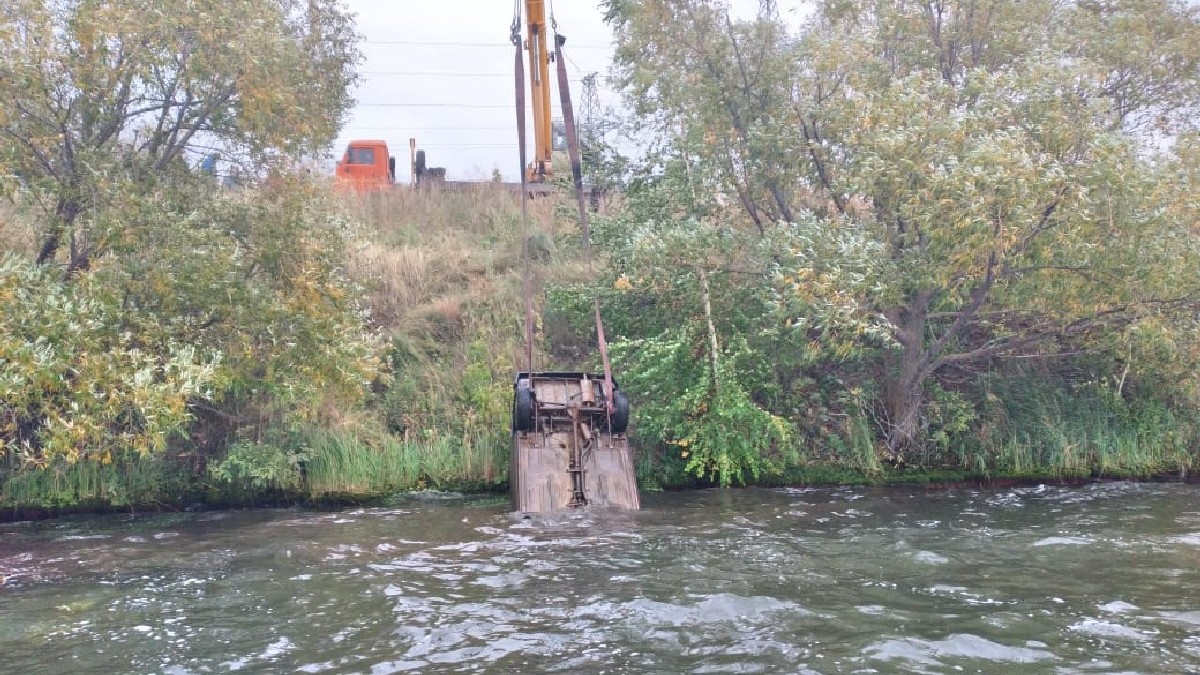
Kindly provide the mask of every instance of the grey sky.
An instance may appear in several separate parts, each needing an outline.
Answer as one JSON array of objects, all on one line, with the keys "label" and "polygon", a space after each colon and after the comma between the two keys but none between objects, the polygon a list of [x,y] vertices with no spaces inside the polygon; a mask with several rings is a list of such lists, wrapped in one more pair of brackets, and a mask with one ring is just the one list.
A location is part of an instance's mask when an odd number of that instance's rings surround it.
[{"label": "grey sky", "polygon": [[[347,0],[348,9],[356,14],[366,59],[360,67],[363,80],[356,93],[358,103],[333,150],[338,157],[350,138],[381,138],[387,141],[401,168],[407,166],[408,138],[415,137],[419,147],[426,150],[430,166],[445,166],[450,178],[479,179],[490,177],[493,168],[499,168],[507,180],[515,179],[519,162],[516,147],[513,77],[513,47],[507,42],[513,14],[513,0],[446,0],[431,2],[412,0]],[[564,47],[576,107],[582,94],[581,78],[592,72],[601,72],[599,96],[602,104],[616,107],[620,100],[602,79],[611,61],[611,30],[604,24],[597,0],[552,0],[559,31],[569,39]],[[733,0],[734,8],[752,15],[758,0]],[[559,117],[557,89],[551,94],[555,117]]]}]

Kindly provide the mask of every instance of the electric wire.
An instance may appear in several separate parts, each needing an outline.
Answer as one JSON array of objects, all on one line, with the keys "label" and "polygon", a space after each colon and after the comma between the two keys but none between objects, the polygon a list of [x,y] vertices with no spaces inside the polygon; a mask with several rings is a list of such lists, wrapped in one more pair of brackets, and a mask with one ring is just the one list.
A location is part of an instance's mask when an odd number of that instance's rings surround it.
[{"label": "electric wire", "polygon": [[416,131],[510,131],[512,126],[486,126],[482,125],[460,126],[449,126],[391,125],[382,126],[372,125],[352,125],[344,127],[348,130],[358,130],[363,131],[409,129]]},{"label": "electric wire", "polygon": [[[441,41],[378,40],[366,40],[361,44],[384,46],[392,46],[467,47],[492,48],[507,47],[512,46],[506,43],[498,42]],[[592,45],[572,44],[572,49],[600,49],[605,50],[612,49],[612,45]]]},{"label": "electric wire", "polygon": [[[491,72],[478,72],[428,71],[399,71],[376,70],[372,71],[360,71],[359,75],[376,76],[427,76],[450,77],[511,77],[511,73]],[[585,77],[588,72],[582,67],[572,61],[572,67]],[[578,81],[583,78],[576,79],[571,81]]]}]

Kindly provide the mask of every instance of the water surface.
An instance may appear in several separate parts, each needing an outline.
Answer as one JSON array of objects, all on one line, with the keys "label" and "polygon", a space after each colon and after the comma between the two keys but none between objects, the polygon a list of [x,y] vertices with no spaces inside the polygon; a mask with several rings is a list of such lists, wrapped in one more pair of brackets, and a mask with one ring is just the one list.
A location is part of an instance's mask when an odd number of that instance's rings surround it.
[{"label": "water surface", "polygon": [[1200,663],[1200,487],[1112,483],[1073,488],[1037,487],[1003,490],[810,489],[713,491],[643,496],[644,509],[636,514],[579,512],[553,518],[519,519],[499,500],[423,499],[388,508],[319,512],[281,510],[93,518],[0,526],[0,671],[16,673],[559,673],[1198,673]]}]

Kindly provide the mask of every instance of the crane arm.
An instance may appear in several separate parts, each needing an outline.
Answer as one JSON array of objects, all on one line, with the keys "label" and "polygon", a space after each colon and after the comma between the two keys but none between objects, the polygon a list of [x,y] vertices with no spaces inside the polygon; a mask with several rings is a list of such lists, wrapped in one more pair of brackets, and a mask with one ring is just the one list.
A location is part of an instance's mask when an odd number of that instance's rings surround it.
[{"label": "crane arm", "polygon": [[529,180],[533,182],[545,181],[552,176],[552,128],[549,68],[554,39],[546,22],[545,0],[525,0],[526,34],[525,48],[528,53],[530,90],[534,122],[535,151],[532,165],[528,168]]}]

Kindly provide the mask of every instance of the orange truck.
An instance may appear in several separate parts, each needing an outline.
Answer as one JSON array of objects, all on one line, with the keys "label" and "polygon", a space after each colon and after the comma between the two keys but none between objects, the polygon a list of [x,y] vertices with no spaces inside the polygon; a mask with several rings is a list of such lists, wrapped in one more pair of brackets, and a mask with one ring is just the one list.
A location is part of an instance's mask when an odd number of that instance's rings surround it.
[{"label": "orange truck", "polygon": [[342,158],[337,164],[335,176],[336,185],[340,188],[351,189],[358,191],[371,191],[389,188],[396,183],[395,166],[395,158],[390,155],[386,140],[355,140],[350,142]]},{"label": "orange truck", "polygon": [[[341,189],[348,189],[360,192],[370,192],[389,188],[396,185],[396,158],[390,154],[386,140],[351,140],[335,171],[335,185]],[[414,184],[420,186],[445,182],[445,168],[426,168],[425,150],[415,150],[415,139],[410,139],[411,169]]]}]

